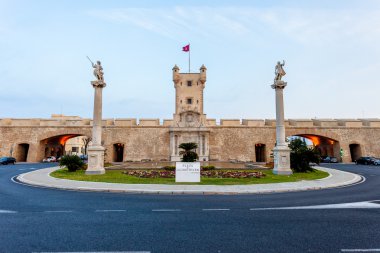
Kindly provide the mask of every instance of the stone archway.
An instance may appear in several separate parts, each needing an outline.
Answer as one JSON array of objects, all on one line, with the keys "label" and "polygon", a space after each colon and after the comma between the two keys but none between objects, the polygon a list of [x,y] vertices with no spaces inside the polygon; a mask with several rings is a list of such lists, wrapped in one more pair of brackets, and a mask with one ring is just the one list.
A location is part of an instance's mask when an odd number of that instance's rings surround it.
[{"label": "stone archway", "polygon": [[340,144],[338,140],[325,136],[314,134],[310,134],[305,133],[301,134],[294,134],[291,136],[295,136],[304,138],[310,141],[314,147],[316,147],[319,151],[322,157],[326,157],[327,156],[332,157],[336,157],[340,162],[341,160],[340,148]]},{"label": "stone archway", "polygon": [[266,162],[266,145],[262,143],[258,143],[256,144],[255,145],[255,152],[256,162]]},{"label": "stone archway", "polygon": [[124,160],[124,144],[120,143],[115,143],[113,144],[113,148],[112,161],[115,162],[123,162]]},{"label": "stone archway", "polygon": [[78,155],[82,153],[81,151],[84,150],[80,147],[85,144],[79,141],[78,141],[77,145],[74,145],[70,144],[70,148],[75,146],[75,151],[74,149],[68,150],[70,151],[65,150],[67,141],[74,138],[82,136],[87,136],[82,134],[72,133],[74,134],[65,134],[53,136],[43,139],[40,142],[40,151],[38,156],[38,160],[42,161],[41,160],[49,156],[53,156],[57,158],[61,157],[62,155],[69,154],[74,154]]},{"label": "stone archway", "polygon": [[360,157],[362,156],[362,153],[360,144],[354,143],[350,144],[349,145],[350,154],[351,158],[351,161],[354,162]]},{"label": "stone archway", "polygon": [[16,161],[19,162],[26,162],[28,160],[29,146],[31,146],[27,143],[19,143],[21,144],[17,144],[15,155]]}]

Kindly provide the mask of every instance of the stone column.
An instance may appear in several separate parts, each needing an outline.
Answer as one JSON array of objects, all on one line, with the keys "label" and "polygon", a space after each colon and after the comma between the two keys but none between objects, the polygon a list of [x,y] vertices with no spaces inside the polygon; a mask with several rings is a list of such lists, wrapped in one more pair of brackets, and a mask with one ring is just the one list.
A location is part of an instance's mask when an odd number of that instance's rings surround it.
[{"label": "stone column", "polygon": [[284,108],[283,95],[283,91],[287,84],[287,83],[281,80],[275,80],[274,84],[270,86],[275,89],[276,97],[276,145],[273,150],[274,156],[274,166],[273,173],[280,175],[288,175],[292,174],[292,170],[290,168],[290,149],[287,144],[286,141],[284,121]]},{"label": "stone column", "polygon": [[102,90],[107,84],[101,81],[92,81],[91,83],[94,88],[95,93],[94,94],[94,105],[93,118],[92,141],[92,145],[88,149],[88,167],[85,173],[89,175],[94,174],[105,174],[104,163],[104,156],[105,148],[101,145],[102,127]]}]

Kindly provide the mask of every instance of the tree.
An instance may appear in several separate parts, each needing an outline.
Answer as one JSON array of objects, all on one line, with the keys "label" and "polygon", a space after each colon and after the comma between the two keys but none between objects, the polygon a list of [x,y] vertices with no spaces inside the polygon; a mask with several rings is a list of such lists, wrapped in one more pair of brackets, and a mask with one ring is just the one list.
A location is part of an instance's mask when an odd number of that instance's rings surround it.
[{"label": "tree", "polygon": [[294,172],[304,172],[313,171],[313,169],[310,165],[310,163],[315,163],[319,164],[320,160],[320,155],[318,151],[315,147],[311,148],[308,148],[305,142],[300,139],[294,139],[290,142],[289,147],[291,150],[290,157],[291,163],[291,167]]},{"label": "tree", "polygon": [[91,137],[84,137],[86,138],[82,138],[82,139],[84,146],[84,154],[87,155],[87,151],[89,143],[92,139]]},{"label": "tree", "polygon": [[198,159],[198,155],[197,154],[194,150],[198,147],[196,143],[191,142],[189,143],[181,143],[179,146],[180,149],[184,149],[179,152],[179,155],[182,155],[182,162],[193,162],[197,160]]}]

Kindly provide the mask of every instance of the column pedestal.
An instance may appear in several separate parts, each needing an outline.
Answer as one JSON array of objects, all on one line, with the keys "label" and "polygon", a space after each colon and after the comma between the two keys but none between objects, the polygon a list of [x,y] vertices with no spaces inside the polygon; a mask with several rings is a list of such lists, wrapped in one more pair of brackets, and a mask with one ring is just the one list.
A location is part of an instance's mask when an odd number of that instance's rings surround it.
[{"label": "column pedestal", "polygon": [[88,167],[85,173],[87,175],[92,175],[105,174],[104,163],[104,156],[105,148],[101,146],[90,146],[88,149]]},{"label": "column pedestal", "polygon": [[290,175],[294,172],[290,169],[290,148],[286,146],[277,146],[273,149],[274,159],[274,165],[273,174],[280,175]]}]

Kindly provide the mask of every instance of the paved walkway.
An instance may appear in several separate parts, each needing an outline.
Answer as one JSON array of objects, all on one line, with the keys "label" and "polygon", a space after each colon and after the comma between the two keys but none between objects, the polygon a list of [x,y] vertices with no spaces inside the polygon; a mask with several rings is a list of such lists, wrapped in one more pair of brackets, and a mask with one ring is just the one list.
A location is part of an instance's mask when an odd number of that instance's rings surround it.
[{"label": "paved walkway", "polygon": [[306,181],[282,183],[243,185],[228,185],[224,186],[214,185],[175,185],[153,184],[131,184],[109,183],[96,182],[78,181],[54,178],[50,176],[50,173],[60,168],[58,167],[41,169],[19,175],[17,178],[20,182],[36,186],[48,187],[61,189],[81,191],[123,192],[126,193],[144,193],[167,194],[239,194],[262,193],[287,192],[295,191],[316,190],[344,186],[360,182],[363,178],[356,174],[333,169],[317,167],[320,170],[328,172],[331,175],[323,179]]}]

